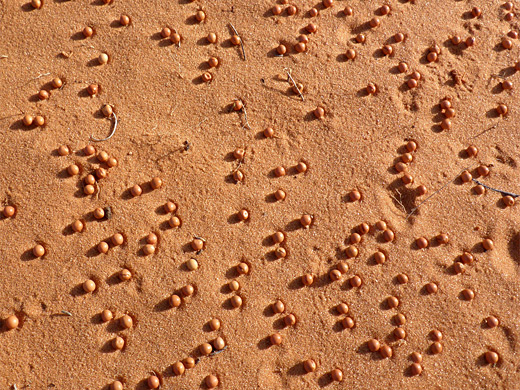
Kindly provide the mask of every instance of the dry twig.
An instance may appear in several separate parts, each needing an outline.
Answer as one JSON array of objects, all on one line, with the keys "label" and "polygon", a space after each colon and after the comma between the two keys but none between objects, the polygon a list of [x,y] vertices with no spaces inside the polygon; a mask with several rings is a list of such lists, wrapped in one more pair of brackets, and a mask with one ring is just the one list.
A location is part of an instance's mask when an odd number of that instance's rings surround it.
[{"label": "dry twig", "polygon": [[510,192],[497,189],[486,185],[475,179],[472,179],[474,182],[484,187],[485,188],[495,192],[499,193],[503,196],[510,196],[514,198],[520,197],[520,195],[516,194]]},{"label": "dry twig", "polygon": [[244,59],[245,62],[246,60],[246,56],[242,37],[240,36],[235,28],[232,23],[229,23],[235,34],[240,38],[240,42],[243,55]]},{"label": "dry twig", "polygon": [[95,138],[92,134],[90,138],[90,139],[95,142],[100,142],[108,140],[114,135],[118,124],[118,120],[116,115],[114,111],[112,114],[114,118],[114,122],[113,129],[111,133],[108,137],[101,139]]},{"label": "dry twig", "polygon": [[302,101],[304,101],[304,97],[302,93],[298,87],[296,83],[291,74],[291,69],[285,68],[284,69],[288,76],[288,78],[292,84],[293,86],[297,91]]}]

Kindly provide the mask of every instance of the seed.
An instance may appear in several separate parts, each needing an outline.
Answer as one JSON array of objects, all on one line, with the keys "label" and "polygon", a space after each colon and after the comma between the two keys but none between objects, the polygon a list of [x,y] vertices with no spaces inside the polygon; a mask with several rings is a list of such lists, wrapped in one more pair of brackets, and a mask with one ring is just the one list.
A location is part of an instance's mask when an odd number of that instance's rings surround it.
[{"label": "seed", "polygon": [[310,23],[306,26],[306,30],[310,33],[315,33],[317,31],[317,27],[314,23]]},{"label": "seed", "polygon": [[19,319],[14,315],[10,315],[12,316],[7,317],[4,323],[7,329],[10,330],[17,328],[19,324]]},{"label": "seed", "polygon": [[329,272],[329,276],[332,281],[336,281],[340,279],[341,277],[341,273],[339,270],[335,269],[334,269]]},{"label": "seed", "polygon": [[161,33],[162,38],[168,38],[170,37],[172,32],[170,28],[166,27],[164,27],[161,31],[160,35]]},{"label": "seed", "polygon": [[361,198],[361,193],[359,191],[355,190],[354,190],[349,193],[349,197],[352,202],[357,201],[359,201]]},{"label": "seed", "polygon": [[509,12],[504,16],[504,20],[508,21],[512,21],[515,15],[514,13],[510,12]]},{"label": "seed", "polygon": [[221,323],[219,319],[213,318],[215,319],[210,320],[209,325],[209,326],[211,329],[211,330],[215,331],[220,329]]},{"label": "seed", "polygon": [[394,38],[395,42],[399,43],[403,41],[404,41],[405,37],[406,36],[402,33],[396,33],[394,36]]},{"label": "seed", "polygon": [[193,258],[190,258],[186,263],[187,268],[191,271],[197,270],[199,266],[197,260]]},{"label": "seed", "polygon": [[39,91],[38,96],[40,100],[45,100],[49,98],[50,96],[49,92],[43,89]]},{"label": "seed", "polygon": [[446,110],[451,108],[452,106],[451,101],[448,99],[442,99],[440,103],[440,107],[442,110]]},{"label": "seed", "polygon": [[142,250],[144,255],[148,256],[149,255],[153,254],[155,251],[155,246],[151,244],[146,244],[143,248]]},{"label": "seed", "polygon": [[427,192],[427,188],[425,187],[427,186],[421,185],[417,187],[417,192],[419,196],[425,195]]},{"label": "seed", "polygon": [[465,264],[471,264],[474,260],[474,256],[470,253],[468,252],[464,252],[461,257],[461,261]]},{"label": "seed", "polygon": [[406,322],[406,317],[401,313],[397,313],[393,318],[394,323],[399,326],[401,326],[405,324]]},{"label": "seed", "polygon": [[311,215],[305,214],[300,218],[300,222],[303,227],[309,227],[313,220]]},{"label": "seed", "polygon": [[232,297],[231,300],[230,300],[233,307],[236,308],[240,307],[242,304],[242,298],[240,296],[236,295]]},{"label": "seed", "polygon": [[169,303],[171,307],[175,308],[180,306],[182,301],[181,302],[181,298],[177,295],[173,294],[174,295],[171,295],[169,299]]},{"label": "seed", "polygon": [[[305,43],[306,45],[309,41],[309,38],[305,35],[301,34],[298,38],[298,41],[301,42]],[[300,87],[300,90],[303,89],[303,85],[301,89]]]},{"label": "seed", "polygon": [[448,235],[443,233],[444,234],[439,234],[436,238],[438,244],[447,244],[449,240],[449,239]]},{"label": "seed", "polygon": [[55,88],[61,88],[63,85],[63,83],[61,79],[59,78],[54,78],[51,83],[54,89]]},{"label": "seed", "polygon": [[297,321],[295,315],[291,313],[292,314],[288,314],[285,318],[284,316],[284,322],[286,326],[293,326],[295,325]]},{"label": "seed", "polygon": [[195,17],[197,21],[201,22],[205,20],[206,16],[206,14],[201,10],[200,10],[196,12]]},{"label": "seed", "polygon": [[314,279],[312,275],[310,274],[304,274],[301,279],[304,286],[309,286],[313,284]]},{"label": "seed", "polygon": [[421,365],[418,363],[413,363],[410,367],[410,371],[413,376],[416,376],[421,374],[423,369]]},{"label": "seed", "polygon": [[497,113],[502,116],[505,116],[508,112],[508,107],[504,104],[500,104],[496,109]]},{"label": "seed", "polygon": [[502,88],[505,90],[511,90],[513,87],[513,85],[511,81],[507,80],[506,80],[502,82]]},{"label": "seed", "polygon": [[355,321],[350,317],[345,317],[342,321],[342,325],[344,329],[350,329],[354,327],[355,325]]},{"label": "seed", "polygon": [[349,267],[347,263],[344,261],[340,261],[337,265],[336,267],[338,271],[342,274],[348,272]]},{"label": "seed", "polygon": [[412,361],[416,363],[421,363],[423,359],[421,353],[417,352],[413,352],[410,356]]},{"label": "seed", "polygon": [[480,8],[476,7],[473,7],[473,8],[471,12],[473,16],[477,18],[481,16],[482,12]]},{"label": "seed", "polygon": [[219,385],[219,381],[217,377],[214,375],[208,375],[205,379],[205,383],[208,388],[211,389],[212,389],[218,386]]},{"label": "seed", "polygon": [[112,320],[113,318],[113,313],[109,310],[103,310],[101,314],[101,318],[103,322],[107,322]]},{"label": "seed", "polygon": [[160,381],[158,377],[154,375],[151,375],[147,380],[148,387],[151,389],[158,389],[160,386]]},{"label": "seed", "polygon": [[279,189],[274,194],[276,200],[284,200],[286,196],[286,194],[283,190]]},{"label": "seed", "polygon": [[103,241],[99,243],[97,247],[98,252],[101,253],[105,254],[107,253],[109,249],[109,244],[104,241]]},{"label": "seed", "polygon": [[361,238],[360,234],[356,233],[353,233],[350,237],[350,243],[352,244],[356,244],[360,242],[361,240]]},{"label": "seed", "polygon": [[123,244],[124,243],[124,239],[123,235],[119,233],[115,233],[111,238],[111,241],[114,246],[118,246]]},{"label": "seed", "polygon": [[206,72],[204,73],[203,73],[201,77],[202,81],[207,82],[211,81],[213,77],[211,73],[207,72]]},{"label": "seed", "polygon": [[287,7],[287,14],[291,16],[295,15],[297,12],[297,8],[293,5],[289,5],[291,6]]},{"label": "seed", "polygon": [[9,218],[13,217],[15,215],[16,211],[16,209],[12,206],[5,206],[2,212],[4,216],[4,217]]},{"label": "seed", "polygon": [[358,226],[358,230],[361,235],[364,235],[368,233],[370,229],[369,225],[367,223],[363,223]]},{"label": "seed", "polygon": [[486,361],[490,364],[496,364],[499,360],[499,356],[496,352],[490,351],[489,351],[485,353],[485,357]]},{"label": "seed", "polygon": [[459,45],[462,41],[461,37],[459,36],[454,36],[450,38],[452,39],[451,40],[452,44],[457,45]]},{"label": "seed", "polygon": [[369,83],[366,88],[366,92],[369,94],[375,94],[377,91],[377,86],[375,84],[371,83]]},{"label": "seed", "polygon": [[74,176],[78,174],[80,170],[78,166],[74,164],[71,164],[67,169],[67,171],[70,176]]},{"label": "seed", "polygon": [[229,282],[228,286],[231,291],[238,291],[240,289],[240,285],[238,281],[234,280],[230,282]]},{"label": "seed", "polygon": [[305,52],[307,49],[306,43],[300,42],[294,46],[295,51],[299,53]]},{"label": "seed", "polygon": [[200,239],[196,238],[191,242],[191,246],[194,251],[199,251],[203,249],[204,247],[204,241]]},{"label": "seed", "polygon": [[218,66],[219,64],[219,63],[218,59],[214,57],[210,57],[208,61],[208,65],[213,68]]},{"label": "seed", "polygon": [[334,0],[323,0],[322,3],[325,8],[328,8],[333,6],[334,4]]},{"label": "seed", "polygon": [[166,213],[172,213],[176,211],[177,209],[177,205],[173,202],[171,201],[167,201],[165,205],[164,204],[164,209]]},{"label": "seed", "polygon": [[129,16],[125,15],[121,15],[120,18],[120,24],[123,26],[127,26],[129,25],[131,21]]},{"label": "seed", "polygon": [[438,341],[438,342],[442,340],[443,339],[443,335],[441,331],[435,329],[430,332],[430,336],[433,341]]},{"label": "seed", "polygon": [[397,280],[400,284],[404,284],[408,283],[409,279],[409,277],[405,274],[398,274],[396,278],[397,278]]},{"label": "seed", "polygon": [[132,328],[133,324],[133,318],[126,314],[121,317],[119,322],[120,322],[121,327],[128,329]]},{"label": "seed", "polygon": [[214,33],[209,33],[207,37],[207,41],[210,43],[216,43],[217,41],[217,35]]},{"label": "seed", "polygon": [[89,279],[84,282],[82,286],[84,291],[88,293],[89,293],[93,292],[96,288],[96,286],[95,282]]},{"label": "seed", "polygon": [[240,182],[243,181],[244,177],[244,175],[241,170],[237,170],[233,173],[233,177],[236,182]]},{"label": "seed", "polygon": [[307,171],[307,167],[306,163],[302,162],[300,162],[296,165],[296,169],[299,173],[303,173]]},{"label": "seed", "polygon": [[204,343],[200,345],[199,350],[201,354],[206,356],[213,352],[213,347],[208,343]]},{"label": "seed", "polygon": [[349,310],[349,308],[347,304],[345,303],[340,303],[336,308],[337,312],[341,314],[347,314]]},{"label": "seed", "polygon": [[399,162],[395,164],[394,169],[398,172],[402,172],[406,171],[407,167],[403,162]]},{"label": "seed", "polygon": [[508,11],[511,11],[512,10],[514,5],[513,4],[512,2],[506,2],[504,5],[504,9]]},{"label": "seed", "polygon": [[92,28],[88,26],[86,26],[82,31],[83,36],[86,38],[88,38],[92,36],[94,32]]},{"label": "seed", "polygon": [[490,316],[486,318],[486,322],[489,328],[493,328],[499,325],[499,321],[496,317],[492,316]]},{"label": "seed", "polygon": [[465,269],[464,264],[457,262],[455,263],[454,264],[453,269],[456,274],[460,274],[464,273]]},{"label": "seed", "polygon": [[411,78],[418,81],[419,80],[421,79],[421,75],[418,71],[414,71],[411,75]]},{"label": "seed", "polygon": [[394,308],[398,307],[399,303],[399,301],[397,297],[392,296],[387,298],[387,304],[389,308]]},{"label": "seed", "polygon": [[368,347],[371,352],[375,352],[379,351],[380,347],[380,342],[376,339],[370,339],[367,343]]},{"label": "seed", "polygon": [[425,287],[426,291],[430,294],[433,294],[437,292],[438,290],[438,286],[434,283],[427,283]]},{"label": "seed", "polygon": [[174,216],[172,216],[168,222],[170,227],[172,228],[176,228],[180,226],[181,225],[181,221],[178,217]]},{"label": "seed", "polygon": [[501,44],[502,43],[503,48],[507,49],[511,49],[513,47],[513,43],[511,39],[503,37]]},{"label": "seed", "polygon": [[395,338],[399,340],[403,339],[406,337],[406,333],[404,329],[400,327],[396,328],[395,328],[393,332]]},{"label": "seed", "polygon": [[106,117],[110,117],[113,113],[113,109],[111,105],[107,104],[105,104],[102,108],[102,112],[105,116]]},{"label": "seed", "polygon": [[103,168],[98,168],[97,170],[96,168],[95,174],[98,180],[105,178],[107,175],[107,171]]},{"label": "seed", "polygon": [[173,33],[172,33],[170,37],[170,41],[174,44],[179,44],[181,41],[181,37],[179,33],[175,32]]},{"label": "seed", "polygon": [[372,28],[378,27],[380,25],[380,21],[379,18],[375,17],[371,19],[369,23]]},{"label": "seed", "polygon": [[394,240],[395,236],[394,232],[392,230],[388,229],[383,232],[383,239],[384,237],[385,241],[390,242]]},{"label": "seed", "polygon": [[417,80],[413,79],[409,79],[407,82],[408,87],[411,89],[416,88],[418,84]]},{"label": "seed", "polygon": [[111,387],[110,385],[110,390],[124,390],[123,385],[120,381],[116,381],[112,382]]},{"label": "seed", "polygon": [[112,347],[116,350],[121,350],[124,348],[125,342],[123,338],[118,336],[112,340]]},{"label": "seed", "polygon": [[281,334],[277,333],[275,333],[270,336],[270,341],[272,345],[279,345],[281,344],[283,340]]},{"label": "seed", "polygon": [[490,170],[487,166],[483,165],[480,165],[477,169],[478,174],[482,176],[486,176],[489,175],[490,171]]},{"label": "seed", "polygon": [[381,356],[384,358],[388,358],[392,357],[393,353],[393,351],[391,347],[387,345],[382,345],[379,351]]},{"label": "seed", "polygon": [[150,182],[152,189],[157,189],[161,188],[163,184],[162,179],[158,177],[154,177]]},{"label": "seed", "polygon": [[429,54],[428,52],[427,58],[428,62],[436,62],[438,59],[438,54],[434,52],[430,52]]},{"label": "seed", "polygon": [[357,275],[355,275],[349,280],[351,287],[355,288],[359,288],[362,284],[362,279]]},{"label": "seed", "polygon": [[174,363],[172,366],[172,370],[176,376],[179,376],[185,373],[185,367],[183,363],[179,361],[179,362]]},{"label": "seed", "polygon": [[462,182],[466,183],[471,181],[472,179],[472,175],[468,171],[464,171],[461,175],[460,177],[462,181]]},{"label": "seed", "polygon": [[478,185],[473,188],[474,192],[478,195],[481,195],[485,193],[485,189],[482,185]]},{"label": "seed", "polygon": [[244,221],[248,220],[249,218],[249,212],[247,210],[243,209],[238,212],[238,216],[239,220]]},{"label": "seed", "polygon": [[359,253],[358,249],[354,246],[350,246],[346,248],[345,253],[348,258],[353,258],[357,257]]},{"label": "seed", "polygon": [[502,199],[505,205],[511,207],[515,204],[515,200],[512,196],[506,195],[508,196],[504,196]]},{"label": "seed", "polygon": [[31,4],[33,8],[38,9],[40,9],[43,5],[43,4],[42,0],[31,0]]},{"label": "seed", "polygon": [[285,306],[282,301],[278,300],[274,303],[273,303],[271,307],[272,307],[273,312],[278,314],[283,312],[285,310]]},{"label": "seed", "polygon": [[400,73],[404,73],[408,71],[408,67],[407,63],[403,62],[400,62],[398,66],[398,71],[399,69]]},{"label": "seed", "polygon": [[309,15],[310,17],[314,17],[318,16],[319,12],[318,9],[315,8],[311,8],[309,11]]},{"label": "seed", "polygon": [[308,373],[313,372],[316,370],[317,366],[314,360],[310,359],[307,359],[309,360],[304,361],[303,365],[306,372]]},{"label": "seed", "polygon": [[140,196],[142,193],[142,188],[137,184],[130,189],[131,194],[135,197]]},{"label": "seed", "polygon": [[366,40],[366,38],[364,34],[358,34],[355,39],[359,43],[364,43]]},{"label": "seed", "polygon": [[93,155],[96,151],[95,147],[92,145],[87,145],[83,150],[84,154],[87,156]]},{"label": "seed", "polygon": [[23,122],[25,126],[31,126],[33,123],[34,119],[30,114],[29,116],[28,114],[23,117]]},{"label": "seed", "polygon": [[46,251],[44,247],[42,245],[38,244],[39,245],[34,246],[32,252],[35,257],[41,257],[45,255]]},{"label": "seed", "polygon": [[191,357],[187,357],[189,358],[184,359],[183,363],[186,368],[186,369],[190,369],[194,367],[196,363],[195,359]]},{"label": "seed", "polygon": [[274,16],[275,15],[280,15],[282,12],[282,7],[281,9],[280,5],[276,5],[274,6],[273,6],[272,10],[271,10]]},{"label": "seed", "polygon": [[346,52],[346,57],[351,60],[355,59],[356,55],[356,51],[353,49],[348,49]]},{"label": "seed", "polygon": [[353,14],[353,10],[350,6],[346,6],[343,11],[343,13],[347,16],[352,16]]},{"label": "seed", "polygon": [[187,297],[193,295],[194,291],[194,287],[190,284],[189,284],[185,286],[181,289],[181,291],[183,296]]},{"label": "seed", "polygon": [[217,337],[213,342],[213,346],[216,350],[220,350],[224,349],[226,345],[225,340],[221,337]]},{"label": "seed", "polygon": [[421,237],[416,240],[416,244],[418,248],[423,249],[427,247],[428,247],[429,243],[427,239],[423,237]]},{"label": "seed", "polygon": [[468,289],[465,289],[461,292],[464,299],[469,301],[470,300],[474,299],[475,294],[472,290]]},{"label": "seed", "polygon": [[341,370],[336,368],[337,369],[332,370],[331,373],[331,377],[333,381],[340,382],[343,380],[343,374]]},{"label": "seed", "polygon": [[386,261],[386,257],[384,253],[379,251],[374,254],[374,260],[375,260],[377,264],[382,264]]},{"label": "seed", "polygon": [[109,57],[106,53],[102,53],[98,56],[98,60],[99,64],[103,65],[108,63]]},{"label": "seed", "polygon": [[490,239],[484,239],[482,243],[483,246],[485,250],[490,250],[494,249],[494,244],[492,240]]},{"label": "seed", "polygon": [[248,264],[242,262],[238,264],[236,268],[238,273],[241,275],[245,275],[249,273],[249,268]]},{"label": "seed", "polygon": [[132,275],[131,271],[127,269],[122,269],[119,273],[119,277],[121,281],[127,281],[131,279]]},{"label": "seed", "polygon": [[390,55],[393,53],[393,47],[390,45],[384,45],[382,49],[382,50],[384,54],[389,56]]},{"label": "seed", "polygon": [[237,45],[239,45],[241,41],[240,37],[237,35],[233,35],[230,39],[231,43],[236,46]]},{"label": "seed", "polygon": [[442,344],[439,342],[434,342],[430,347],[430,351],[434,354],[440,354],[443,350]]},{"label": "seed", "polygon": [[82,221],[78,220],[76,220],[72,225],[72,229],[76,232],[82,232],[84,228],[84,225]]},{"label": "seed", "polygon": [[476,38],[474,37],[468,37],[465,42],[466,44],[466,46],[470,47],[474,45],[476,41]]},{"label": "seed", "polygon": [[34,123],[35,125],[40,127],[44,125],[45,123],[45,118],[42,116],[39,115],[34,118]]}]

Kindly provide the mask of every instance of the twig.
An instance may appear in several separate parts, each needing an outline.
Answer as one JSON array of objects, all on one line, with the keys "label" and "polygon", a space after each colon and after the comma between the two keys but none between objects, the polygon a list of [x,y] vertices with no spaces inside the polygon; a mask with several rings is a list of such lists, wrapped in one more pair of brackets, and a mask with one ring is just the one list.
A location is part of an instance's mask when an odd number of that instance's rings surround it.
[{"label": "twig", "polygon": [[63,310],[60,312],[68,316],[72,316],[72,313],[71,313],[67,311]]},{"label": "twig", "polygon": [[304,101],[304,97],[302,93],[298,87],[295,81],[291,75],[291,69],[285,68],[284,69],[286,72],[290,81],[291,81],[294,87],[298,92],[299,95],[302,100],[303,101]]},{"label": "twig", "polygon": [[95,142],[100,142],[108,140],[114,135],[118,124],[118,120],[116,114],[113,112],[112,114],[114,118],[114,124],[113,129],[111,133],[108,137],[101,139],[95,138],[92,134],[90,137],[91,140]]},{"label": "twig", "polygon": [[477,138],[478,137],[495,128],[499,125],[500,121],[499,121],[490,127],[484,130],[478,134],[470,138],[471,139]]},{"label": "twig", "polygon": [[210,353],[209,356],[213,356],[220,353],[224,351],[228,348],[228,345],[226,345],[220,350],[215,350]]},{"label": "twig", "polygon": [[390,195],[403,209],[403,210],[406,214],[406,209],[402,202],[402,195],[399,190],[396,190],[396,191],[399,195],[400,199],[397,199],[394,195]]},{"label": "twig", "polygon": [[514,198],[520,197],[520,195],[505,191],[494,188],[491,187],[486,185],[475,179],[472,179],[474,182],[484,187],[485,188],[501,194],[503,196],[510,196]]},{"label": "twig", "polygon": [[454,182],[460,175],[463,172],[469,168],[464,168],[451,180],[443,185],[443,186],[434,192],[428,197],[413,209],[410,212],[407,216],[405,220],[408,220],[411,215],[421,206],[428,201],[434,196],[450,184]]},{"label": "twig", "polygon": [[240,38],[240,42],[243,55],[244,59],[245,62],[246,60],[246,56],[242,37],[240,36],[235,28],[232,23],[229,23],[235,34]]},{"label": "twig", "polygon": [[0,59],[4,59],[9,57],[6,55],[0,55]]},{"label": "twig", "polygon": [[250,131],[251,130],[251,126],[249,125],[247,113],[245,106],[242,109],[244,113],[245,118],[245,122],[246,126],[242,126],[243,128],[247,127]]}]

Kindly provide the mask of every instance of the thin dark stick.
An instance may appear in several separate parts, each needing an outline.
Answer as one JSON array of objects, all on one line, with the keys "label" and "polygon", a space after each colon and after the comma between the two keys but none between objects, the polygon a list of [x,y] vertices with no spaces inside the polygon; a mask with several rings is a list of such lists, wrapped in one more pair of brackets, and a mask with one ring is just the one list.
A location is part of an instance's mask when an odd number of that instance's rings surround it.
[{"label": "thin dark stick", "polygon": [[112,114],[114,118],[114,124],[113,129],[111,133],[108,137],[101,139],[95,138],[92,134],[91,137],[90,137],[92,141],[96,142],[100,142],[108,140],[114,135],[118,124],[118,120],[116,115],[117,114],[113,113]]},{"label": "thin dark stick", "polygon": [[246,61],[246,56],[244,47],[243,42],[243,40],[235,28],[232,23],[229,23],[234,32],[240,39],[241,48],[243,53],[244,61]]},{"label": "thin dark stick", "polygon": [[409,220],[407,219],[422,205],[428,201],[434,196],[450,184],[454,182],[460,175],[463,172],[469,168],[465,168],[459,172],[453,179],[446,183],[440,188],[433,193],[418,205],[413,209],[411,211],[407,216],[405,220]]},{"label": "thin dark stick", "polygon": [[484,130],[478,134],[470,138],[472,139],[476,138],[495,128],[499,125],[500,121],[490,127]]},{"label": "thin dark stick", "polygon": [[304,101],[304,97],[302,93],[298,87],[295,81],[292,77],[290,72],[291,70],[287,68],[284,68],[284,69],[286,72],[290,81],[291,81],[294,87],[297,91],[299,95],[302,100],[303,101]]},{"label": "thin dark stick", "polygon": [[472,179],[474,182],[484,187],[485,188],[501,194],[503,196],[510,196],[514,198],[520,197],[520,195],[505,191],[494,188],[491,187],[486,185],[475,179]]}]

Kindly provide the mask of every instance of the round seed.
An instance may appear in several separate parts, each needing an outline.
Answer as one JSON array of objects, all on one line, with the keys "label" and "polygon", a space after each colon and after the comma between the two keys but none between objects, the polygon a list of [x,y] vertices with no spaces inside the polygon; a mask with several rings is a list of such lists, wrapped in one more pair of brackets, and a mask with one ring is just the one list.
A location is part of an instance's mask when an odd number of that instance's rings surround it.
[{"label": "round seed", "polygon": [[215,319],[210,320],[209,325],[211,329],[211,330],[215,331],[220,329],[221,325],[221,323],[219,319],[213,318]]},{"label": "round seed", "polygon": [[376,339],[370,339],[367,343],[368,347],[371,352],[375,352],[379,351],[380,347],[380,342]]},{"label": "round seed", "polygon": [[171,307],[175,308],[180,306],[182,302],[180,297],[178,295],[174,294],[172,295],[171,295],[169,299],[169,303]]},{"label": "round seed", "polygon": [[90,280],[85,281],[82,286],[84,291],[88,293],[92,292],[96,289],[96,285],[95,282],[89,279]]}]

